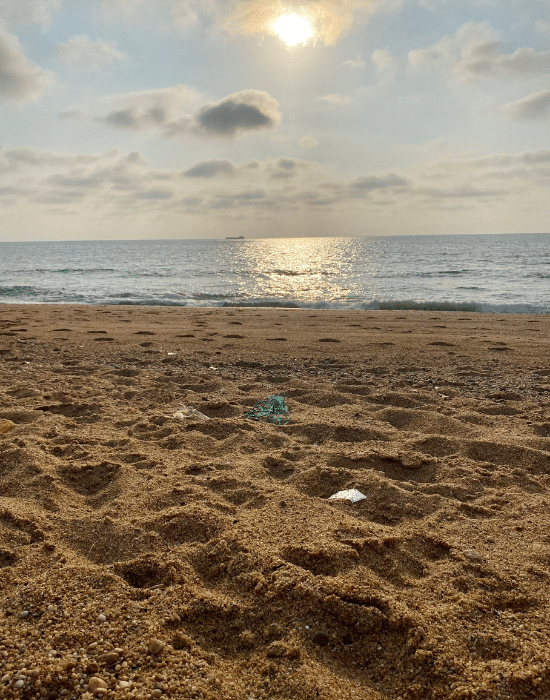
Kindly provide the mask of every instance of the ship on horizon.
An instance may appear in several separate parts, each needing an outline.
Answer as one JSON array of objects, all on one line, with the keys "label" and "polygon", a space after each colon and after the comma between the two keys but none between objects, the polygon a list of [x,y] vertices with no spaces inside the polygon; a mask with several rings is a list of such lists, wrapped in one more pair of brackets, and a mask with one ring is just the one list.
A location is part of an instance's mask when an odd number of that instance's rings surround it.
[{"label": "ship on horizon", "polygon": [[246,238],[242,235],[238,236],[228,236],[227,235],[226,240],[243,240]]}]

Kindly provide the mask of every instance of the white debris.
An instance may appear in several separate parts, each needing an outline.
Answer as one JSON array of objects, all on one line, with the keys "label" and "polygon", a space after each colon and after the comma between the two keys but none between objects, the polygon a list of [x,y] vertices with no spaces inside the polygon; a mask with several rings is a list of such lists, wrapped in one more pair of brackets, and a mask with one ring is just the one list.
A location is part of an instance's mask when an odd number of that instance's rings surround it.
[{"label": "white debris", "polygon": [[178,420],[183,420],[187,419],[192,418],[203,420],[209,420],[209,417],[200,412],[196,409],[186,406],[184,406],[174,413],[173,417]]},{"label": "white debris", "polygon": [[329,500],[334,499],[339,499],[350,500],[352,503],[357,502],[366,498],[366,496],[362,493],[356,489],[350,489],[348,490],[340,491],[333,495],[329,497]]}]

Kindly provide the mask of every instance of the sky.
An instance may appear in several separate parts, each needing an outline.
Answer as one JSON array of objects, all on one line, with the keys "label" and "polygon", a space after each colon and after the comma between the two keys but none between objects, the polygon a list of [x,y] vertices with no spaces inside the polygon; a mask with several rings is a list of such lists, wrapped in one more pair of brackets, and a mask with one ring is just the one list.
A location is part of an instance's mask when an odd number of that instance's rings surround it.
[{"label": "sky", "polygon": [[138,239],[313,236],[358,236],[550,232],[550,0],[186,0],[0,0],[0,241],[107,239]]}]

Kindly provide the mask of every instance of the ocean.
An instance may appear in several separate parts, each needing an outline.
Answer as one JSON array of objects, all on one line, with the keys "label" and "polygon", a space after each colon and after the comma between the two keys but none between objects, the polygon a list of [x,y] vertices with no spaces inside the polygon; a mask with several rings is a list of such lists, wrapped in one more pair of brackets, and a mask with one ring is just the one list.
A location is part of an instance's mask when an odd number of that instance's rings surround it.
[{"label": "ocean", "polygon": [[490,235],[405,236],[348,238],[284,238],[237,240],[163,240],[0,243],[0,301],[10,303],[52,303],[174,305],[197,307],[258,306],[328,309],[413,309],[511,313],[550,313],[550,234],[506,234]]}]

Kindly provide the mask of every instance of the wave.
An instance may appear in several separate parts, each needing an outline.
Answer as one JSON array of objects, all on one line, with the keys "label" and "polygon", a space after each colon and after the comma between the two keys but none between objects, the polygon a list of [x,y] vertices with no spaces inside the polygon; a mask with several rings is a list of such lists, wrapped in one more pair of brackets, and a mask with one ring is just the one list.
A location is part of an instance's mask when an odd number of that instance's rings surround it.
[{"label": "wave", "polygon": [[7,297],[34,296],[42,294],[32,286],[18,285],[12,286],[0,286],[0,297],[4,296]]}]

